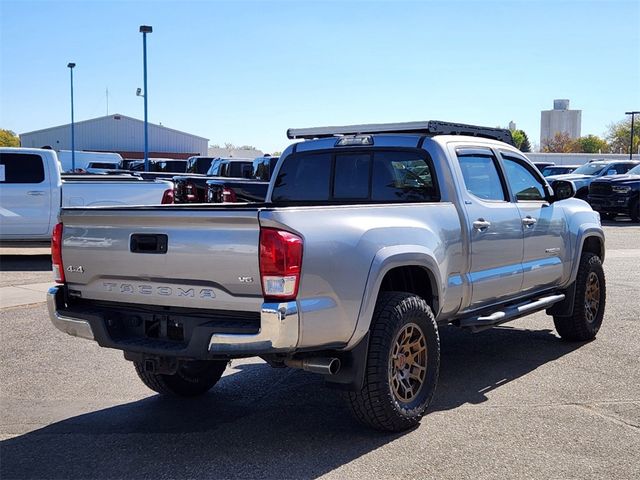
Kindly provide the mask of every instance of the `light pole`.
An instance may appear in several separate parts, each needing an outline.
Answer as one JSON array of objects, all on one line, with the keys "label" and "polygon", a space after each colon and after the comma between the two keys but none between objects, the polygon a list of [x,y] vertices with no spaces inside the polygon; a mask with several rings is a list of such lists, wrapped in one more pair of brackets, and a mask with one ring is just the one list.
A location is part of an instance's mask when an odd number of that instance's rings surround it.
[{"label": "light pole", "polygon": [[631,129],[630,142],[629,159],[632,160],[633,150],[634,127],[634,117],[636,114],[640,114],[640,111],[632,111],[628,112],[625,112],[626,115],[631,115]]},{"label": "light pole", "polygon": [[67,67],[70,69],[70,80],[71,102],[71,142],[72,164],[72,172],[76,171],[75,170],[75,144],[74,107],[73,79],[73,68],[77,65],[74,63],[68,63]]},{"label": "light pole", "polygon": [[144,78],[143,82],[144,94],[144,165],[145,171],[149,171],[148,146],[148,107],[147,72],[147,60],[146,39],[147,33],[152,33],[152,26],[142,25],[138,29],[143,35],[143,72]]}]

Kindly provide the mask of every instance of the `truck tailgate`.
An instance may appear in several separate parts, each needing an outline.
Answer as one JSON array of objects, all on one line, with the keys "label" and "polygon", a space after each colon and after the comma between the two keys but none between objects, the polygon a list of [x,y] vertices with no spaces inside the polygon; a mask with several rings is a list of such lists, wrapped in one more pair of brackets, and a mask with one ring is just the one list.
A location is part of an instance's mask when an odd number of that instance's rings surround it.
[{"label": "truck tailgate", "polygon": [[258,254],[259,234],[258,209],[195,209],[151,207],[62,209],[61,216],[63,226],[62,258],[70,294],[85,299],[130,303],[194,308],[248,311],[259,311],[262,300]]}]

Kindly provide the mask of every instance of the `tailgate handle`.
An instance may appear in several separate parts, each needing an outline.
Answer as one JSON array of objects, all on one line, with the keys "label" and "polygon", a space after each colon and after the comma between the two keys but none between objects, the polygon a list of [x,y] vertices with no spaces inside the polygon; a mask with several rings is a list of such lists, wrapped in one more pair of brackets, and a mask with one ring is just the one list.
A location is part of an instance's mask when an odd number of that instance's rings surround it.
[{"label": "tailgate handle", "polygon": [[134,253],[164,254],[167,252],[168,240],[168,236],[165,234],[132,234],[130,240],[130,251]]}]

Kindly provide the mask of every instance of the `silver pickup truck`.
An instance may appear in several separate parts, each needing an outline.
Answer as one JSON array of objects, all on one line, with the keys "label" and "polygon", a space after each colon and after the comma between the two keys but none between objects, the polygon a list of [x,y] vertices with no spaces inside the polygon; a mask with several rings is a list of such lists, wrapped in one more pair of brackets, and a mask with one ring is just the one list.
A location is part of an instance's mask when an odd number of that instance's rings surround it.
[{"label": "silver pickup truck", "polygon": [[63,208],[52,242],[54,273],[59,284],[48,292],[49,315],[55,326],[68,334],[90,339],[105,347],[123,350],[145,385],[160,393],[187,396],[203,394],[216,384],[231,359],[260,356],[272,366],[300,368],[323,375],[328,384],[342,389],[356,417],[376,429],[398,431],[418,424],[436,389],[440,359],[438,327],[449,323],[476,332],[544,309],[552,316],[559,335],[570,342],[594,339],[600,327],[605,309],[604,238],[599,217],[585,202],[571,197],[576,193],[570,182],[557,182],[553,189],[526,158],[512,146],[510,131],[432,121],[426,122],[289,130],[289,138],[306,139],[287,148],[278,162],[264,203],[244,204]]}]

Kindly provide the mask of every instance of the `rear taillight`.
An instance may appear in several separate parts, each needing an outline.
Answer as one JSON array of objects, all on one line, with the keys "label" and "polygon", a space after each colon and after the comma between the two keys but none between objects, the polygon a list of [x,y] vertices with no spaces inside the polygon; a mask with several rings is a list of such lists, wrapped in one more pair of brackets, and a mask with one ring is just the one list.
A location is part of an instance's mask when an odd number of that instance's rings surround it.
[{"label": "rear taillight", "polygon": [[237,197],[235,191],[232,189],[224,187],[222,191],[222,202],[225,203],[232,203],[237,202]]},{"label": "rear taillight", "polygon": [[292,233],[272,228],[261,228],[260,233],[260,240],[259,253],[261,280],[263,292],[265,299],[284,300],[293,300],[297,296],[300,278],[302,260],[303,244],[302,238]]},{"label": "rear taillight", "polygon": [[63,224],[59,222],[53,229],[51,244],[52,269],[54,277],[54,281],[58,283],[65,283],[65,276],[61,252],[62,244]]},{"label": "rear taillight", "polygon": [[164,193],[161,202],[161,204],[173,204],[175,196],[174,195],[174,190],[172,189],[167,189]]}]

